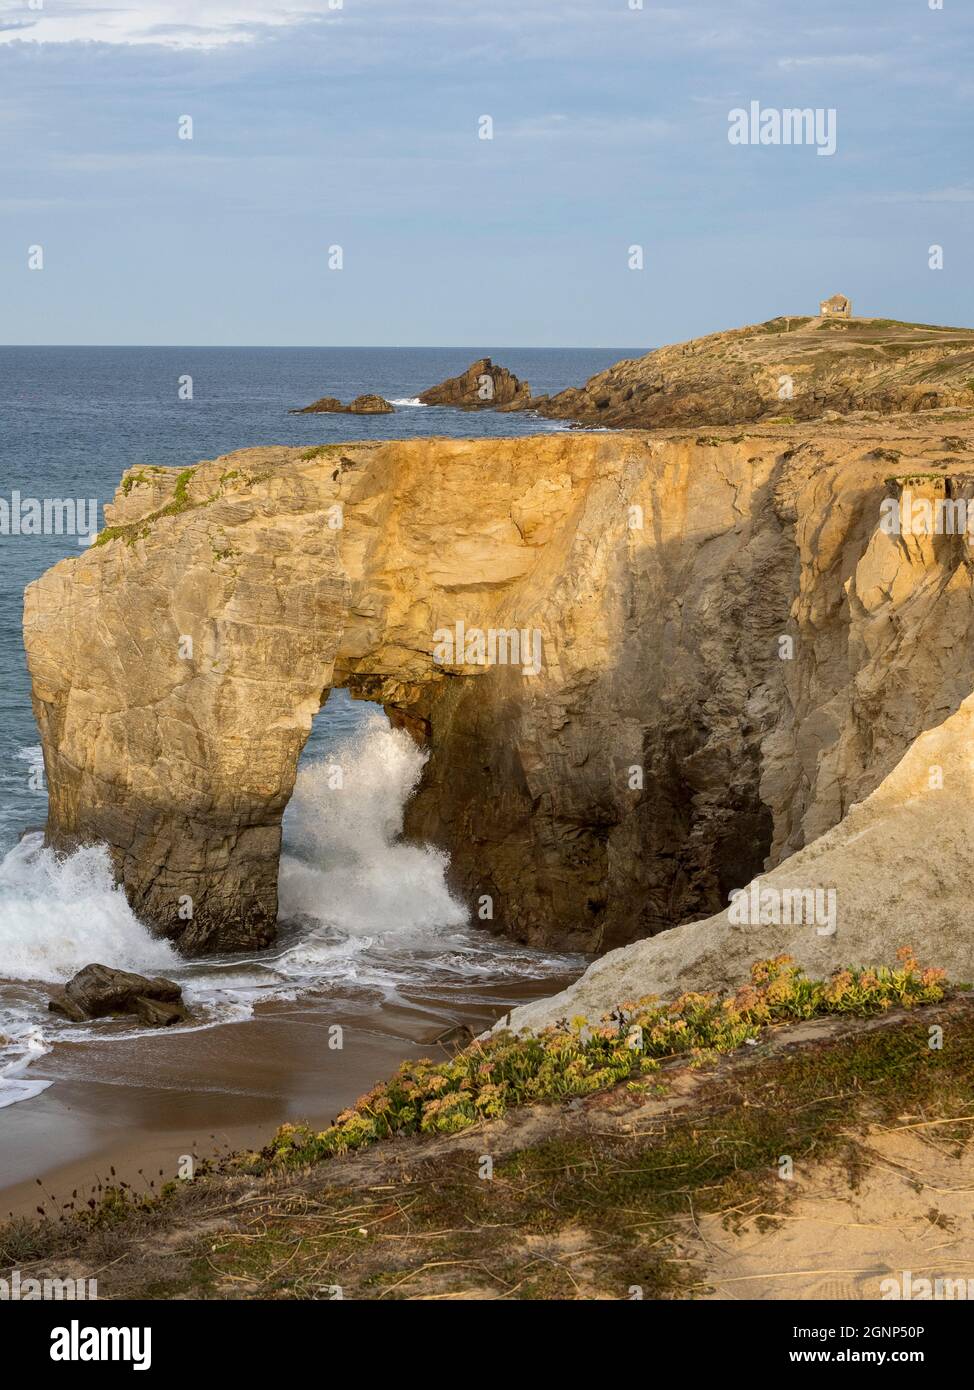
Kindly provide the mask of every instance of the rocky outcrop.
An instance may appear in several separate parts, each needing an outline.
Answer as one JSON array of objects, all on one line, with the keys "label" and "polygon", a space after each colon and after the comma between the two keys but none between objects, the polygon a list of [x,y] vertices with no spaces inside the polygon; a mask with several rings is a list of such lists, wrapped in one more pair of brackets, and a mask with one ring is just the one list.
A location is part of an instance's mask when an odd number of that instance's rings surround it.
[{"label": "rocky outcrop", "polygon": [[422,392],[418,398],[422,404],[451,406],[464,409],[483,409],[487,408],[520,409],[531,404],[530,386],[503,367],[494,365],[488,356],[475,362],[462,373]]},{"label": "rocky outcrop", "polygon": [[622,361],[590,379],[584,386],[526,403],[544,416],[619,428],[663,428],[746,423],[778,416],[807,421],[831,411],[846,414],[857,411],[906,412],[974,405],[974,331],[886,321],[880,319],[783,318],[662,348],[641,358]]},{"label": "rocky outcrop", "polygon": [[64,987],[53,993],[48,1008],[76,1022],[86,1021],[113,1015],[135,1015],[142,1023],[152,1026],[167,1026],[184,1020],[187,1016],[179,985],[160,977],[148,977],[91,963],[75,974]]},{"label": "rocky outcrop", "polygon": [[313,413],[370,414],[389,414],[395,412],[392,404],[380,396],[373,394],[365,394],[358,397],[346,405],[336,398],[324,397],[301,409],[290,412],[294,414]]},{"label": "rocky outcrop", "polygon": [[[974,688],[970,551],[962,536],[894,537],[880,530],[881,505],[903,487],[956,498],[974,490],[974,432],[966,414],[815,426],[763,426],[712,433],[561,433],[524,439],[438,440],[248,450],[181,471],[126,474],[98,545],[52,568],[26,591],[25,639],[50,793],[48,839],[64,848],[84,838],[106,841],[135,911],[190,952],[262,945],[275,931],[281,820],[312,719],[334,684],[378,702],[429,751],[422,783],[407,812],[406,832],[450,851],[452,883],[486,927],[535,942],[604,950],[721,911],[730,892],[809,846],[875,790],[922,733],[947,722]],[[890,912],[912,889],[901,881],[883,901]]]}]

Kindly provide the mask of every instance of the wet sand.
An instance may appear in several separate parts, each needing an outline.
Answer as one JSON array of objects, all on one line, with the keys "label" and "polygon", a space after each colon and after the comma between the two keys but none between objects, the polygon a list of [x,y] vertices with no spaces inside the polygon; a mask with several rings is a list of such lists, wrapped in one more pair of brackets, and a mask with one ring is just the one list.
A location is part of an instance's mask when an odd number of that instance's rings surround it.
[{"label": "wet sand", "polygon": [[[374,995],[310,996],[296,1002],[259,1005],[251,1019],[200,1030],[74,1044],[62,1042],[30,1067],[30,1079],[49,1079],[54,1083],[39,1095],[0,1110],[0,1219],[35,1213],[39,1205],[52,1215],[76,1193],[82,1203],[101,1182],[125,1179],[138,1189],[175,1178],[182,1156],[208,1157],[221,1150],[260,1147],[281,1123],[305,1120],[319,1128],[331,1122],[337,1113],[408,1058],[448,1055],[448,1050],[429,1041],[452,1024],[465,1023],[476,1032],[492,1024],[509,1006],[561,990],[578,972],[480,987],[476,1002],[455,998],[444,985],[378,1005]],[[337,1023],[343,1028],[342,1050],[329,1048],[330,1028]]]}]

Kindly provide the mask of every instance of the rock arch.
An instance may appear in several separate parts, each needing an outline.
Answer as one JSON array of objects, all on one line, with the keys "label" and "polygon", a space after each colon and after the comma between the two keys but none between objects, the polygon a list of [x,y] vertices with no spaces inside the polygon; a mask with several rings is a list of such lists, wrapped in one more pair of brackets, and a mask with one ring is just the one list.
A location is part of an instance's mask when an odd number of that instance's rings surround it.
[{"label": "rock arch", "polygon": [[[920,566],[928,606],[969,636],[970,586],[958,579],[964,558],[944,547],[927,560],[879,543],[873,533],[889,466],[854,429],[811,444],[805,432],[769,427],[743,435],[557,434],[506,440],[437,440],[244,450],[185,470],[133,468],[125,474],[97,545],[45,573],[25,594],[25,641],[49,787],[48,840],[63,849],[84,840],[104,840],[135,911],[190,953],[265,945],[274,934],[282,816],[312,719],[334,684],[378,702],[431,751],[422,786],[408,812],[407,831],[449,849],[454,886],[471,902],[492,899],[491,928],[533,941],[599,950],[716,911],[730,890],[843,815],[843,804],[872,788],[919,731],[958,706],[971,649],[911,674],[895,623],[916,596]],[[538,631],[544,651],[542,671],[435,658],[436,633],[460,622],[472,632]],[[893,665],[910,698],[885,703],[879,675]],[[865,746],[861,716],[866,701],[882,741]],[[779,660],[778,635],[797,637],[797,660]],[[943,583],[930,587],[930,564],[941,567]]]}]

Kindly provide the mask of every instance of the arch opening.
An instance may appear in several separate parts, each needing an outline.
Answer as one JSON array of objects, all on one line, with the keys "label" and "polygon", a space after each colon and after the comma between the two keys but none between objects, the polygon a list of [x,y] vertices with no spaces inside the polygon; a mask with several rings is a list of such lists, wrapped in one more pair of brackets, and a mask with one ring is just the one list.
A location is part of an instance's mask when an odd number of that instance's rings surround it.
[{"label": "arch opening", "polygon": [[466,925],[469,914],[446,886],[447,854],[403,835],[406,807],[417,789],[428,755],[403,728],[396,728],[380,704],[352,698],[345,688],[332,688],[315,719],[298,763],[293,793],[284,812],[278,882],[278,921],[281,927],[334,942],[362,943],[392,934],[415,939]]}]

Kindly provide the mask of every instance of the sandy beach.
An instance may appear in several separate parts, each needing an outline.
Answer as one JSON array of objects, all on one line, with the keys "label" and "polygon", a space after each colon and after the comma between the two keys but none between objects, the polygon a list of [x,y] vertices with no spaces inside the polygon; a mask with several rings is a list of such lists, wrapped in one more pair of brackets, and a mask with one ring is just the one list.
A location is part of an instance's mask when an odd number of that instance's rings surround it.
[{"label": "sandy beach", "polygon": [[[113,1041],[107,1023],[105,1041],[60,1042],[31,1068],[31,1078],[53,1083],[38,1096],[0,1110],[3,1137],[3,1166],[0,1182],[0,1216],[33,1214],[40,1205],[51,1214],[77,1191],[83,1202],[100,1183],[123,1179],[138,1188],[171,1180],[184,1154],[206,1159],[221,1150],[262,1146],[281,1123],[305,1120],[322,1128],[342,1109],[409,1057],[446,1055],[431,1039],[460,1022],[478,1032],[511,1006],[564,987],[572,975],[483,985],[475,1001],[451,999],[444,986],[378,1007],[369,992],[257,1006],[253,1019],[192,1031],[171,1032]],[[329,1047],[330,1031],[337,1022],[343,1031],[341,1051]]]}]

